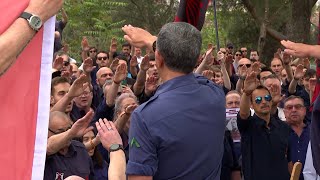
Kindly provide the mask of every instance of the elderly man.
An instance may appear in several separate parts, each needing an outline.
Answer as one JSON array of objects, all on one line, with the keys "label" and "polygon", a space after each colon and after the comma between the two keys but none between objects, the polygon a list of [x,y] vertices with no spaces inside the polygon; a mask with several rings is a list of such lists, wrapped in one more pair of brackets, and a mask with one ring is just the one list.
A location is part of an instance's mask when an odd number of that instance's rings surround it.
[{"label": "elderly man", "polygon": [[[286,118],[287,123],[288,123],[292,130],[292,131],[289,137],[289,151],[288,155],[290,162],[294,163],[297,162],[301,162],[302,164],[302,169],[303,169],[306,157],[306,155],[310,138],[310,129],[306,119],[306,108],[304,105],[304,101],[301,97],[297,96],[289,96],[285,101],[284,107],[284,111]],[[300,174],[300,180],[304,180],[302,171]]]},{"label": "elderly man", "polygon": [[91,160],[84,145],[80,142],[71,139],[82,137],[85,133],[92,117],[94,112],[90,111],[81,119],[80,119],[72,125],[72,122],[66,114],[62,112],[55,111],[50,113],[48,135],[45,170],[44,175],[44,179],[63,179],[69,176],[75,175],[84,178],[88,179],[89,177],[92,178],[93,174],[93,165]]},{"label": "elderly man", "polygon": [[[200,54],[202,40],[200,32],[190,24],[178,22],[180,23],[169,23],[163,26],[158,35],[158,38],[154,36],[142,29],[129,26],[122,27],[126,34],[125,39],[131,44],[136,47],[141,47],[146,46],[150,49],[155,48],[156,64],[159,76],[163,82],[158,88],[155,94],[151,99],[137,108],[132,114],[130,127],[129,138],[130,145],[129,154],[129,159],[126,172],[129,180],[140,179],[207,179],[216,180],[220,179],[220,174],[221,162],[223,154],[223,141],[225,125],[225,100],[223,91],[206,78],[197,76],[192,73]],[[212,119],[207,117],[216,117]]]}]

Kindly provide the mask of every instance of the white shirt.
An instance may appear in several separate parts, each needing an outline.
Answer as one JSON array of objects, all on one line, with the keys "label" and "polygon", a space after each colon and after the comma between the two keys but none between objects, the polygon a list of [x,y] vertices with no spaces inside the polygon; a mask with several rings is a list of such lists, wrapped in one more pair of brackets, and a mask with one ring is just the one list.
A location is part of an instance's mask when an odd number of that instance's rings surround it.
[{"label": "white shirt", "polygon": [[320,180],[320,176],[318,175],[317,174],[315,169],[313,165],[313,161],[312,156],[311,146],[310,141],[309,143],[306,156],[305,163],[303,171],[303,175],[305,180]]}]

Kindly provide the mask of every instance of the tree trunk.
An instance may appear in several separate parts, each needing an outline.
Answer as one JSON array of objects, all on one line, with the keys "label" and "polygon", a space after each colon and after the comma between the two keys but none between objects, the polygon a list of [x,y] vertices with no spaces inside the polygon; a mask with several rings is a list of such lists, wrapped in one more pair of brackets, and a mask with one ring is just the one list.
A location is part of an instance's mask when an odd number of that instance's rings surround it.
[{"label": "tree trunk", "polygon": [[269,0],[264,0],[265,4],[264,2],[265,5],[264,10],[265,8],[264,15],[264,19],[261,25],[260,26],[260,34],[258,42],[258,51],[260,56],[264,55],[263,54],[263,50],[265,45],[266,40],[267,30],[269,14]]}]

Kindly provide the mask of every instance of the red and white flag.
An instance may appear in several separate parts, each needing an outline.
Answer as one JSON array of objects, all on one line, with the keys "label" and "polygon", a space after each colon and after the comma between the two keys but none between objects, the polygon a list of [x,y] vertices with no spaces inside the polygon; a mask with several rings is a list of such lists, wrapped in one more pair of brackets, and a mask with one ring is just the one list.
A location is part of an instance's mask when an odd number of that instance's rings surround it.
[{"label": "red and white flag", "polygon": [[[0,77],[0,145],[0,179],[11,180],[28,180],[32,179],[37,180],[43,179],[44,166],[45,162],[49,114],[51,73],[54,36],[54,27],[55,21],[52,17],[37,34],[21,54],[13,65],[5,74]],[[0,34],[2,34],[21,13],[27,7],[29,0],[1,0],[0,5]]]}]

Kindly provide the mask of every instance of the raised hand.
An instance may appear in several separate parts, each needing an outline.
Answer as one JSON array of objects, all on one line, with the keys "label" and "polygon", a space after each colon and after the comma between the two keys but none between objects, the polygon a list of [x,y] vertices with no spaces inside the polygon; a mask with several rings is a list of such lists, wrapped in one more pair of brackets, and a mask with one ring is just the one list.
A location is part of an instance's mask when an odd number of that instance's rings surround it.
[{"label": "raised hand", "polygon": [[62,69],[63,65],[63,58],[59,56],[54,60],[53,64],[53,68],[59,71]]},{"label": "raised hand", "polygon": [[125,80],[127,76],[127,68],[126,64],[121,64],[117,67],[114,77],[114,79],[113,79],[116,84],[120,84],[122,80],[123,82],[124,78]]},{"label": "raised hand", "polygon": [[214,75],[214,72],[210,70],[206,70],[202,72],[202,75],[208,79],[208,80],[212,80]]},{"label": "raised hand", "polygon": [[305,68],[310,69],[310,62],[309,58],[304,58],[304,62],[303,60],[304,66]]},{"label": "raised hand", "polygon": [[125,108],[124,112],[127,114],[130,114],[139,106],[136,104],[132,105],[130,105]]},{"label": "raised hand", "polygon": [[112,38],[110,48],[110,53],[113,54],[117,51],[117,40],[114,38]]},{"label": "raised hand", "polygon": [[257,74],[261,73],[260,72],[260,66],[258,62],[256,62],[252,64],[252,66],[251,70]]},{"label": "raised hand", "polygon": [[117,58],[113,60],[110,66],[110,69],[114,72],[115,72],[117,67],[118,67],[119,63],[119,58],[118,60]]},{"label": "raised hand", "polygon": [[63,49],[62,47],[63,52],[68,53],[69,49],[69,45],[68,44],[64,44]]},{"label": "raised hand", "polygon": [[87,132],[91,130],[92,130],[92,128],[88,128],[89,125],[94,115],[94,114],[93,110],[90,110],[85,116],[80,119],[77,120],[72,126],[69,132],[70,136],[74,138],[75,137],[81,137]]},{"label": "raised hand", "polygon": [[275,84],[272,84],[269,90],[271,94],[272,100],[274,104],[278,104],[281,100],[282,98],[281,96],[281,92],[280,87]]},{"label": "raised hand", "polygon": [[255,90],[258,85],[259,82],[257,78],[256,77],[256,73],[254,72],[252,72],[248,75],[247,76],[244,82],[244,93],[247,95],[251,95],[254,90]]},{"label": "raised hand", "polygon": [[83,75],[79,75],[81,76],[75,80],[71,86],[68,93],[67,94],[68,96],[72,98],[80,96],[85,90],[89,85],[88,80],[86,75],[82,74]]},{"label": "raised hand", "polygon": [[152,76],[148,77],[145,83],[145,93],[148,97],[149,96],[155,91],[156,91],[158,84],[158,79],[156,77]]},{"label": "raised hand", "polygon": [[136,67],[138,64],[137,57],[135,56],[133,56],[130,61],[130,66],[132,67]]},{"label": "raised hand", "polygon": [[81,40],[81,44],[82,50],[89,50],[89,45],[88,41],[86,37],[83,37],[82,42]]},{"label": "raised hand", "polygon": [[282,40],[281,43],[286,49],[284,51],[289,54],[297,57],[308,57],[309,55],[310,45],[308,45],[300,43],[295,43],[288,40],[286,41],[287,40]]},{"label": "raised hand", "polygon": [[97,67],[93,66],[93,60],[89,57],[85,59],[83,65],[83,69],[85,73],[86,74],[88,75],[89,74]]},{"label": "raised hand", "polygon": [[122,140],[113,122],[109,121],[106,119],[99,119],[99,121],[95,123],[98,131],[99,137],[100,135],[100,140],[104,148],[105,148],[109,151],[111,145],[114,144],[118,144],[122,145]]},{"label": "raised hand", "polygon": [[282,60],[285,65],[286,65],[290,64],[291,60],[290,55],[288,53],[284,53],[283,56]]},{"label": "raised hand", "polygon": [[248,73],[248,69],[245,65],[241,67],[239,67],[239,76],[242,77],[246,77]]},{"label": "raised hand", "polygon": [[140,66],[140,70],[147,71],[149,69],[150,65],[149,61],[150,63],[150,60],[149,55],[148,55],[144,56],[144,57],[141,62]]},{"label": "raised hand", "polygon": [[[232,54],[228,54],[225,58],[225,64],[229,64],[229,65],[233,63],[234,59],[233,61],[233,57]],[[223,60],[222,61],[223,63]]]},{"label": "raised hand", "polygon": [[35,14],[39,16],[43,22],[47,21],[50,17],[54,16],[62,7],[64,0],[30,0],[29,4],[25,11],[30,13]]},{"label": "raised hand", "polygon": [[122,93],[128,93],[134,95],[134,94],[130,87],[128,86],[124,86],[122,89]]},{"label": "raised hand", "polygon": [[206,53],[204,59],[203,58],[204,63],[208,66],[211,66],[214,62],[214,58],[212,54],[213,48],[210,48]]},{"label": "raised hand", "polygon": [[148,46],[149,50],[152,46],[152,44],[157,38],[149,33],[149,32],[143,29],[129,25],[125,25],[122,29],[125,33],[127,35],[124,35],[125,40],[135,47],[137,47],[141,48],[147,46]]},{"label": "raised hand", "polygon": [[304,66],[301,64],[299,64],[296,69],[295,73],[294,74],[294,79],[298,80],[302,78],[304,75],[304,71],[303,70]]}]

